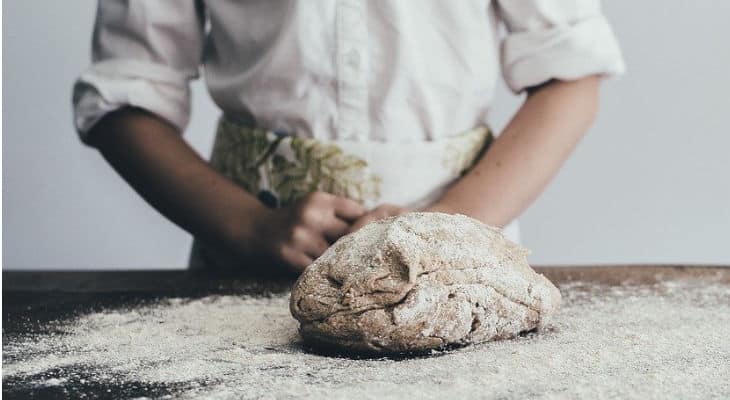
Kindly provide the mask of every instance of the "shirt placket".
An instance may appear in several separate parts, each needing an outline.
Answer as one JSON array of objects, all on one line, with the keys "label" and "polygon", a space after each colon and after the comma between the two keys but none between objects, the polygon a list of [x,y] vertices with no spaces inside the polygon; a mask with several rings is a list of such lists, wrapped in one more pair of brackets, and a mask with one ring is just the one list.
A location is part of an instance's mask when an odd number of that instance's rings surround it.
[{"label": "shirt placket", "polygon": [[338,138],[351,140],[366,141],[369,136],[369,113],[367,76],[368,66],[368,52],[367,1],[363,0],[337,0],[337,53],[336,58],[337,68]]}]

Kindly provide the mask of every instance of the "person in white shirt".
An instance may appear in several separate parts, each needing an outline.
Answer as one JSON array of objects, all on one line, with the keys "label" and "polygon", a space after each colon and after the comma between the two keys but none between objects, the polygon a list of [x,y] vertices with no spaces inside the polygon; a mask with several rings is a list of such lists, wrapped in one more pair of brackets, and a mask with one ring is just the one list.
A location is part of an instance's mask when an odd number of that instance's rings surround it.
[{"label": "person in white shirt", "polygon": [[[257,269],[262,272],[301,271],[340,237],[373,220],[417,209],[464,214],[504,229],[506,236],[519,241],[516,217],[535,200],[588,129],[597,114],[600,78],[624,72],[620,48],[597,0],[477,0],[441,1],[349,0],[289,1],[100,0],[93,37],[93,65],[78,78],[73,90],[74,122],[83,142],[99,149],[112,166],[156,209],[195,236],[190,268]],[[190,116],[190,82],[202,72],[212,98],[222,111],[211,161],[206,163],[181,137]],[[527,92],[525,101],[501,134],[493,136],[488,127],[488,116],[500,72],[514,93]]]}]

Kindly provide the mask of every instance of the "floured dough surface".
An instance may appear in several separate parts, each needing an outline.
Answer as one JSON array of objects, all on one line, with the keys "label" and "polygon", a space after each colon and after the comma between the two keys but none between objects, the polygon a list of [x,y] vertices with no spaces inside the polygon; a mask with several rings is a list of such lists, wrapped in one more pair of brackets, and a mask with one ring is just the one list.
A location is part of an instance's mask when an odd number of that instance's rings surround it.
[{"label": "floured dough surface", "polygon": [[369,224],[353,234],[343,237],[305,270],[293,288],[290,300],[291,313],[300,323],[300,332],[305,339],[353,351],[372,353],[413,352],[514,337],[521,332],[532,330],[544,324],[559,306],[561,298],[558,289],[543,276],[534,272],[527,263],[527,250],[505,239],[500,230],[465,216],[439,213],[411,213]]}]

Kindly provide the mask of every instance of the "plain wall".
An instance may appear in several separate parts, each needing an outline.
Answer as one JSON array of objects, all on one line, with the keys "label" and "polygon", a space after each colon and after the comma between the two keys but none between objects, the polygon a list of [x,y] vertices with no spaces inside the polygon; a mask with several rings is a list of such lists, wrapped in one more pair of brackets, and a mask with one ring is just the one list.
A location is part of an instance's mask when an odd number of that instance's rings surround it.
[{"label": "plain wall", "polygon": [[[524,245],[532,249],[531,262],[539,264],[625,263],[730,263],[730,102],[726,99],[730,90],[730,23],[730,1],[683,1],[644,2],[610,0],[603,6],[621,41],[629,71],[623,78],[605,82],[599,119],[549,189],[521,218]],[[81,145],[71,125],[70,89],[75,78],[89,63],[90,36],[95,10],[95,2],[9,1],[3,3],[3,269],[183,268],[186,264],[191,237],[156,213],[118,177],[97,152]],[[217,112],[200,80],[194,84],[193,119],[185,135],[199,152],[209,155]],[[493,127],[501,129],[521,100],[501,88],[492,117]]]}]

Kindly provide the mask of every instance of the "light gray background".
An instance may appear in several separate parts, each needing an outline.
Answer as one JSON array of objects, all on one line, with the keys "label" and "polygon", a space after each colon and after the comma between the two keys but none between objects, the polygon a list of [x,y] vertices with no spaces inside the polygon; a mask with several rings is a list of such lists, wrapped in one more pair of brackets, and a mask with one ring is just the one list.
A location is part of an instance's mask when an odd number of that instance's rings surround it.
[{"label": "light gray background", "polygon": [[[730,23],[730,2],[673,0],[660,2],[604,1],[604,7],[621,41],[630,73],[604,85],[602,111],[597,123],[549,189],[521,219],[524,242],[532,251],[532,263],[638,263],[655,262],[730,263],[730,100]],[[75,77],[87,66],[95,1],[77,0],[72,3],[49,1],[9,1],[3,3],[3,269],[182,268],[186,263],[191,237],[152,210],[108,167],[98,153],[81,145],[71,125],[70,89]],[[209,154],[217,112],[200,81],[194,84],[194,113],[186,137],[202,154]],[[501,128],[520,101],[502,88],[491,120],[495,128]]]}]

